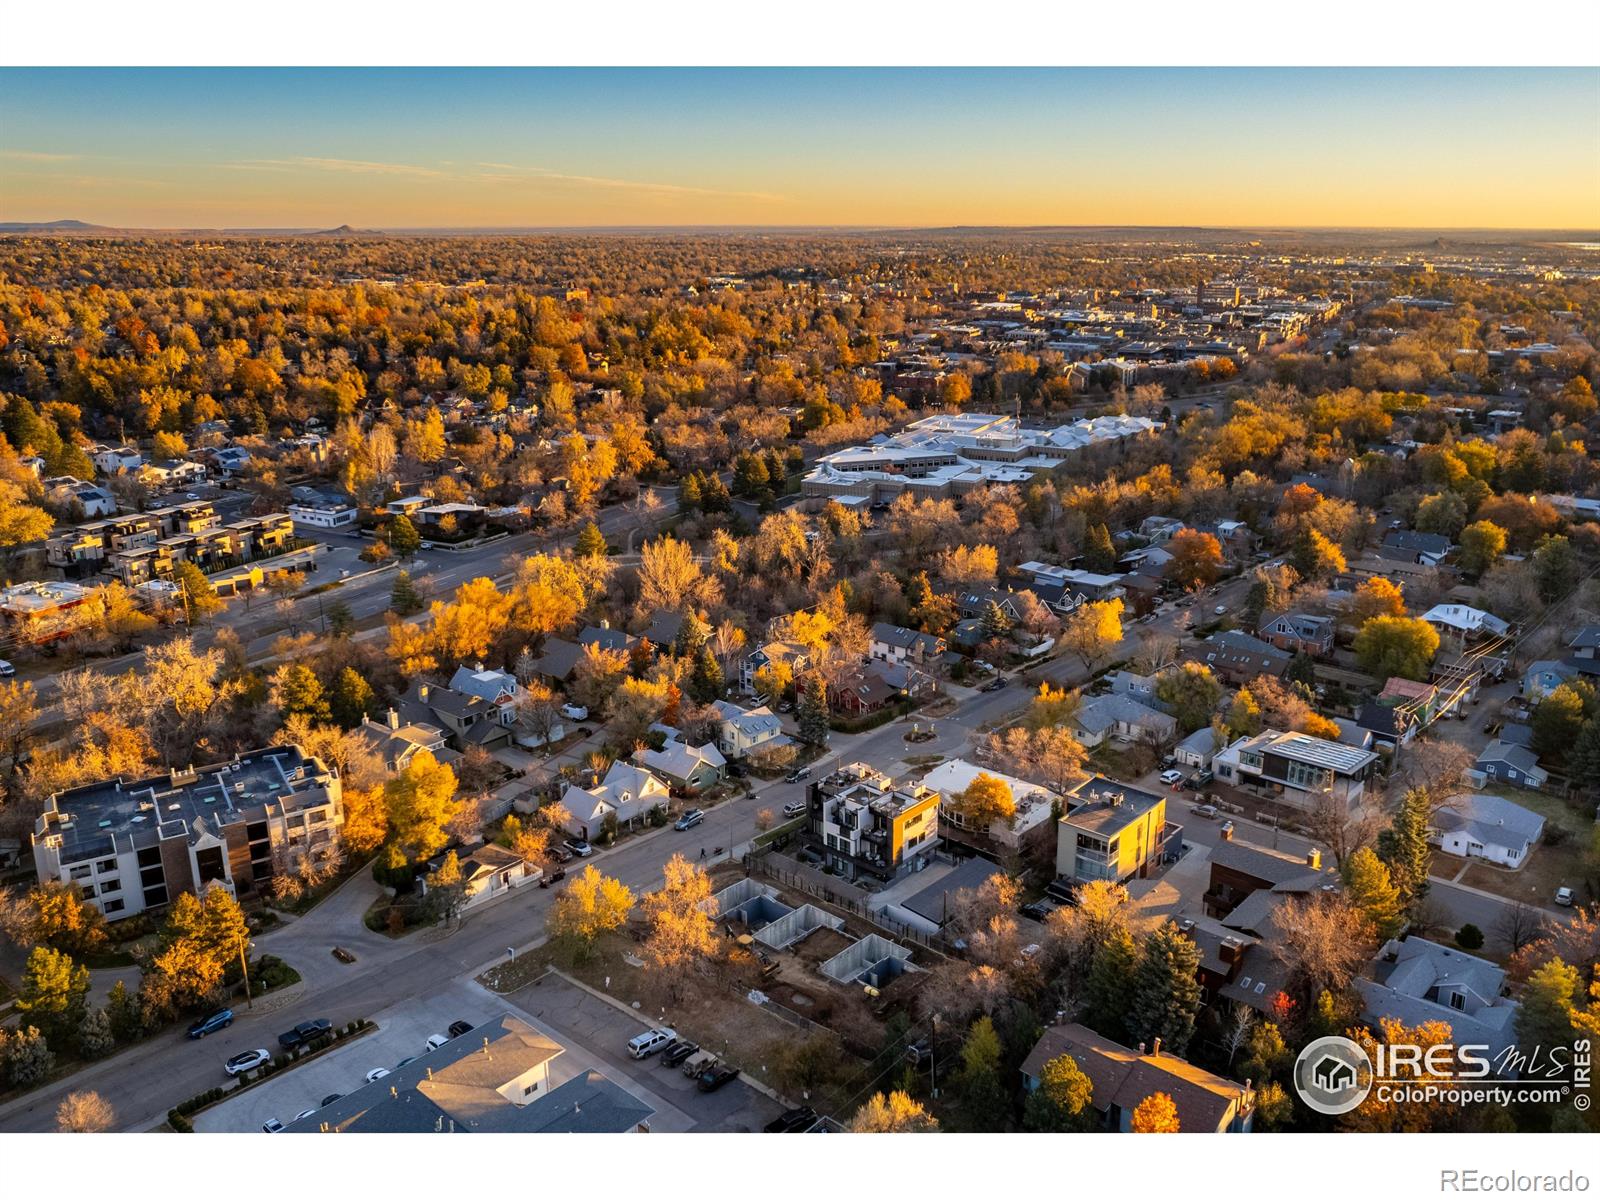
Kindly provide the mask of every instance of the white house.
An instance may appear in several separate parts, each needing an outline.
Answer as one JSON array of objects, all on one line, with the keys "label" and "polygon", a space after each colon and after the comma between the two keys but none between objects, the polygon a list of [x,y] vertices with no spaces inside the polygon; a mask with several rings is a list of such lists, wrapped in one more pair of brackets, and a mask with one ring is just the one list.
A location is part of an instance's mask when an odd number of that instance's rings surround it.
[{"label": "white house", "polygon": [[287,511],[295,525],[322,529],[341,528],[355,524],[359,515],[356,506],[344,497],[325,493],[317,493],[305,488],[292,504],[287,505]]},{"label": "white house", "polygon": [[939,765],[922,778],[921,785],[940,794],[939,821],[943,831],[970,829],[965,821],[949,804],[967,788],[980,773],[995,777],[1008,787],[1015,807],[1011,822],[996,820],[986,829],[969,830],[987,836],[998,845],[1015,848],[1033,831],[1050,824],[1054,804],[1062,803],[1062,796],[1048,789],[993,769],[958,758]]},{"label": "white house", "polygon": [[1179,742],[1173,749],[1174,758],[1181,764],[1205,769],[1209,767],[1217,748],[1215,732],[1211,726],[1204,726]]},{"label": "white house", "polygon": [[1443,851],[1463,857],[1479,857],[1504,866],[1519,867],[1544,831],[1544,817],[1499,796],[1480,794],[1454,796],[1434,813],[1430,834]]},{"label": "white house", "polygon": [[649,770],[621,761],[613,763],[600,783],[593,788],[568,787],[560,802],[571,815],[565,826],[569,833],[585,838],[598,837],[608,816],[614,817],[617,825],[628,825],[645,817],[653,807],[666,808],[670,801],[670,789]]},{"label": "white house", "polygon": [[458,857],[465,888],[465,900],[462,906],[463,912],[479,909],[508,896],[521,887],[536,883],[542,878],[542,869],[513,852],[492,843],[485,843]]},{"label": "white house", "polygon": [[98,445],[93,447],[91,458],[96,468],[102,475],[111,476],[124,470],[132,472],[137,471],[144,463],[144,455],[135,447]]}]

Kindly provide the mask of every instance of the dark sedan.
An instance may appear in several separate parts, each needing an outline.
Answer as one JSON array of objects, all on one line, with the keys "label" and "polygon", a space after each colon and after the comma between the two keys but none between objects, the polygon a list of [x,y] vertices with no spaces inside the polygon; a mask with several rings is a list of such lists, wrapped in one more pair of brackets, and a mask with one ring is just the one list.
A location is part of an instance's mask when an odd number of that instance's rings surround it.
[{"label": "dark sedan", "polygon": [[294,1028],[279,1035],[278,1040],[281,1048],[290,1049],[306,1044],[331,1031],[331,1022],[323,1017],[297,1024]]},{"label": "dark sedan", "polygon": [[739,1071],[734,1068],[720,1064],[715,1064],[701,1073],[697,1080],[697,1089],[702,1092],[711,1092],[719,1089],[739,1076]]}]

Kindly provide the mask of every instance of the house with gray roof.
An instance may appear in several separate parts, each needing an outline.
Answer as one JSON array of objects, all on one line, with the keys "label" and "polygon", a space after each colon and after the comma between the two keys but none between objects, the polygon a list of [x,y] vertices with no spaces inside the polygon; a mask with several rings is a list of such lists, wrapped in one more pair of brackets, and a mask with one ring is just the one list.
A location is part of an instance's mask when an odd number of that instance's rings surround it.
[{"label": "house with gray roof", "polygon": [[1171,716],[1152,708],[1128,695],[1114,693],[1085,699],[1072,721],[1073,735],[1086,747],[1098,746],[1108,738],[1132,742],[1159,745],[1169,742],[1177,733],[1177,721]]},{"label": "house with gray roof", "polygon": [[1550,693],[1563,684],[1577,677],[1580,673],[1576,667],[1559,660],[1539,660],[1530,664],[1522,675],[1519,689],[1522,696],[1534,701]]},{"label": "house with gray roof", "polygon": [[726,759],[714,744],[708,743],[696,748],[679,739],[668,738],[660,751],[646,747],[636,752],[633,757],[635,762],[666,781],[671,788],[693,794],[713,786],[723,778],[726,770]]},{"label": "house with gray roof", "polygon": [[653,1108],[594,1069],[563,1069],[564,1046],[509,1013],[457,1037],[291,1123],[285,1133],[623,1133],[648,1131]]},{"label": "house with gray roof", "polygon": [[1520,866],[1544,832],[1545,820],[1543,816],[1499,796],[1484,794],[1469,794],[1452,797],[1433,814],[1430,837],[1443,851],[1463,857],[1480,857],[1507,867]]},{"label": "house with gray roof", "polygon": [[1175,746],[1173,752],[1175,758],[1181,764],[1205,769],[1209,767],[1217,747],[1215,732],[1211,726],[1204,726],[1186,737]]},{"label": "house with gray roof", "polygon": [[1479,755],[1474,765],[1486,780],[1491,779],[1540,791],[1548,781],[1548,772],[1539,766],[1537,755],[1527,746],[1513,745],[1498,739],[1489,744]]},{"label": "house with gray roof", "polygon": [[646,817],[652,808],[659,807],[665,809],[670,802],[670,791],[667,785],[646,768],[618,760],[613,762],[599,782],[589,787],[570,785],[562,795],[561,803],[570,816],[564,826],[570,834],[587,839],[599,837],[609,817],[619,826],[631,826]]},{"label": "house with gray roof", "polygon": [[872,625],[869,652],[872,658],[895,663],[911,662],[920,665],[927,665],[936,661],[946,648],[946,643],[942,638],[905,627],[879,622]]},{"label": "house with gray roof", "polygon": [[1450,1025],[1453,1043],[1489,1046],[1489,1058],[1516,1044],[1515,1021],[1519,1005],[1508,997],[1504,970],[1492,963],[1446,946],[1413,937],[1387,943],[1367,972],[1353,981],[1363,1003],[1362,1020],[1375,1024],[1384,1017],[1397,1019],[1410,1028],[1433,1020]]},{"label": "house with gray roof", "polygon": [[780,718],[764,705],[748,709],[727,701],[718,700],[711,705],[719,718],[718,748],[727,760],[743,759],[753,752],[770,746],[774,747],[788,744],[790,740],[783,732]]},{"label": "house with gray roof", "polygon": [[1187,657],[1211,668],[1218,677],[1235,686],[1245,684],[1263,674],[1281,679],[1291,661],[1291,655],[1266,642],[1236,630],[1227,630],[1215,634],[1187,651]]},{"label": "house with gray roof", "polygon": [[578,663],[583,658],[583,646],[560,638],[551,637],[546,639],[540,655],[535,661],[533,668],[536,674],[551,683],[558,685],[566,683],[572,678]]},{"label": "house with gray roof", "polygon": [[1302,733],[1267,730],[1253,737],[1243,737],[1214,756],[1213,769],[1218,779],[1310,813],[1327,797],[1351,809],[1362,799],[1378,759],[1376,752]]}]

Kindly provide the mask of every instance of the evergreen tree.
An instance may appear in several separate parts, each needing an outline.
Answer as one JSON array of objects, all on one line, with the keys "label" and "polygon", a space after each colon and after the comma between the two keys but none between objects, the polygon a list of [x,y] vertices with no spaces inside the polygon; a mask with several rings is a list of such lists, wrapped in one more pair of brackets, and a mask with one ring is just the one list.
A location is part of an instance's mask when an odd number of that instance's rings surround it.
[{"label": "evergreen tree", "polygon": [[765,457],[768,485],[773,495],[782,496],[787,491],[788,469],[784,459],[776,447],[767,449]]},{"label": "evergreen tree", "polygon": [[1284,677],[1286,682],[1302,684],[1307,688],[1314,688],[1316,684],[1315,660],[1308,654],[1302,651],[1295,654],[1286,669]]},{"label": "evergreen tree", "polygon": [[366,680],[351,667],[346,667],[339,673],[329,704],[330,715],[344,729],[354,729],[377,709],[377,700],[374,690]]},{"label": "evergreen tree", "polygon": [[1117,554],[1107,526],[1102,522],[1088,528],[1083,554],[1085,568],[1091,572],[1106,573],[1116,569]]},{"label": "evergreen tree", "polygon": [[581,558],[604,557],[607,553],[607,542],[594,520],[589,520],[578,535],[575,546],[575,553]]},{"label": "evergreen tree", "polygon": [[420,548],[422,538],[407,515],[399,514],[388,525],[383,538],[395,554],[402,558],[411,558]]},{"label": "evergreen tree", "polygon": [[746,452],[737,457],[734,470],[734,493],[744,497],[756,498],[770,491],[766,461],[756,453]]},{"label": "evergreen tree", "polygon": [[1027,1097],[1024,1115],[1024,1127],[1031,1132],[1079,1132],[1089,1128],[1096,1113],[1092,1106],[1093,1084],[1070,1055],[1062,1054],[1044,1064],[1039,1076],[1039,1084]]},{"label": "evergreen tree", "polygon": [[79,1025],[76,1036],[78,1055],[87,1060],[102,1058],[114,1049],[116,1044],[107,1010],[103,1008],[95,1008],[90,1010]]},{"label": "evergreen tree", "polygon": [[728,489],[719,476],[713,473],[707,473],[701,479],[701,509],[708,514],[724,513],[731,510],[731,501]]},{"label": "evergreen tree", "polygon": [[1352,905],[1367,918],[1380,938],[1387,940],[1397,935],[1405,921],[1400,893],[1392,881],[1390,870],[1369,847],[1361,847],[1348,857],[1344,865],[1345,895]]},{"label": "evergreen tree", "polygon": [[413,615],[422,611],[423,602],[409,573],[403,570],[397,573],[391,590],[391,608],[397,615],[404,616]]},{"label": "evergreen tree", "polygon": [[829,709],[824,681],[819,673],[811,672],[805,676],[798,695],[796,718],[801,739],[808,744],[821,747],[827,743],[829,732]]},{"label": "evergreen tree", "polygon": [[678,503],[679,511],[686,514],[692,513],[702,505],[702,495],[697,473],[691,472],[682,478],[679,488]]},{"label": "evergreen tree", "polygon": [[705,622],[694,612],[690,611],[684,613],[678,634],[674,641],[674,652],[677,657],[693,660],[697,657],[702,647],[706,646],[711,636],[711,631]]},{"label": "evergreen tree", "polygon": [[106,1007],[111,1031],[117,1041],[126,1043],[138,1039],[144,1031],[143,1024],[137,1001],[120,979],[112,987]]},{"label": "evergreen tree", "polygon": [[32,1025],[28,1025],[7,1036],[0,1030],[5,1080],[15,1087],[28,1087],[47,1078],[54,1066],[55,1057],[41,1031]]},{"label": "evergreen tree", "polygon": [[962,1129],[972,1132],[1002,1132],[1008,1123],[1009,1107],[1007,1092],[1000,1075],[1002,1052],[1001,1042],[990,1017],[984,1016],[974,1022],[961,1048],[961,1064],[954,1077]]},{"label": "evergreen tree", "polygon": [[1571,778],[1592,793],[1600,789],[1600,719],[1590,719],[1583,727],[1573,742],[1568,757],[1568,770]]},{"label": "evergreen tree", "polygon": [[985,638],[996,638],[1005,636],[1010,630],[1012,622],[995,600],[991,600],[986,603],[980,619]]},{"label": "evergreen tree", "polygon": [[1580,983],[1580,972],[1559,958],[1552,958],[1529,977],[1515,1019],[1518,1047],[1524,1054],[1533,1055],[1536,1047],[1544,1048],[1546,1055],[1557,1046],[1570,1047],[1573,1037],[1573,1014]]},{"label": "evergreen tree", "polygon": [[1194,941],[1169,922],[1147,935],[1131,992],[1127,998],[1128,1015],[1126,1021],[1130,1036],[1135,1040],[1151,1044],[1159,1037],[1164,1047],[1173,1054],[1182,1056],[1192,1036],[1202,997],[1197,972],[1202,958]]},{"label": "evergreen tree", "polygon": [[184,609],[186,619],[191,626],[203,620],[224,607],[224,603],[219,597],[214,587],[194,563],[185,560],[178,563],[174,570],[173,581],[179,590],[180,602]]},{"label": "evergreen tree", "polygon": [[58,1039],[74,1032],[84,1019],[89,985],[89,971],[66,954],[45,946],[33,948],[27,959],[15,1007],[19,1014],[42,1029],[50,1039]]},{"label": "evergreen tree", "polygon": [[1428,826],[1431,813],[1431,802],[1426,788],[1414,788],[1407,792],[1388,829],[1381,833],[1378,842],[1378,856],[1389,866],[1392,881],[1399,891],[1403,903],[1409,911],[1427,893],[1427,879],[1431,853],[1428,841]]},{"label": "evergreen tree", "polygon": [[298,714],[304,715],[314,721],[324,722],[329,719],[329,707],[322,684],[310,667],[297,663],[284,668],[275,676],[276,702],[281,712],[286,716]]},{"label": "evergreen tree", "polygon": [[725,686],[724,673],[708,643],[701,646],[688,686],[689,693],[699,704],[708,704],[721,696]]},{"label": "evergreen tree", "polygon": [[330,635],[335,638],[347,638],[354,632],[355,618],[348,604],[341,600],[328,606],[325,613],[327,628]]},{"label": "evergreen tree", "polygon": [[1129,1034],[1124,1019],[1139,963],[1139,951],[1131,936],[1125,929],[1115,928],[1095,951],[1085,986],[1086,1022],[1094,1030],[1115,1041],[1126,1042]]}]

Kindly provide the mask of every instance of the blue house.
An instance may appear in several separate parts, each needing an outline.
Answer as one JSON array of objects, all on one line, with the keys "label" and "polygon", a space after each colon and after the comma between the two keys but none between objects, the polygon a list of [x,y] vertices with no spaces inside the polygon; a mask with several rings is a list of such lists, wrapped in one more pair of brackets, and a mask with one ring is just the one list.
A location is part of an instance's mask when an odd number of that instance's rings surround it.
[{"label": "blue house", "polygon": [[1495,740],[1481,753],[1475,763],[1475,768],[1489,778],[1536,790],[1541,790],[1548,780],[1548,773],[1538,765],[1537,757],[1530,748]]}]

